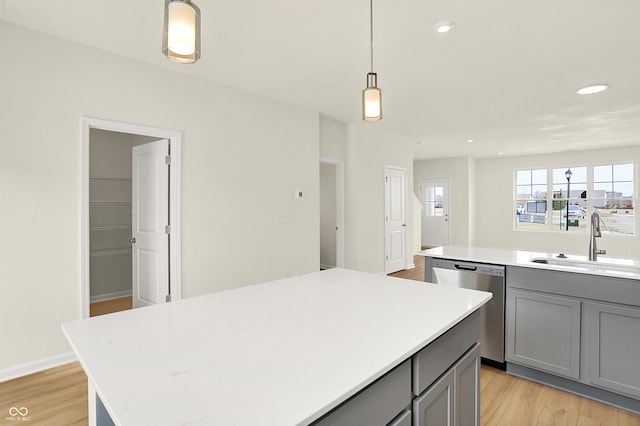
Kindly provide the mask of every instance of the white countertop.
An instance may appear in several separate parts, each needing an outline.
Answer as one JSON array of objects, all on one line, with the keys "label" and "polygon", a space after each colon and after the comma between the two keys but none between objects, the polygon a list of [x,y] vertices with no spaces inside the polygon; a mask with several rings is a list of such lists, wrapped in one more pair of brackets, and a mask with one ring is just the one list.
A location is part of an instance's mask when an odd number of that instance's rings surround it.
[{"label": "white countertop", "polygon": [[306,424],[319,418],[389,371],[488,301],[491,294],[341,269],[325,271],[203,296],[63,324],[62,328],[94,387],[117,425],[171,425],[175,424],[250,425],[283,425]]},{"label": "white countertop", "polygon": [[[600,255],[595,263],[599,267],[588,270],[576,267],[533,263],[530,259],[539,258],[556,259],[559,253],[554,253],[493,248],[458,246],[449,245],[421,251],[418,254],[423,256],[474,262],[524,267],[572,272],[640,280],[640,260],[632,259],[616,258]],[[586,264],[595,262],[589,262],[587,256],[565,254],[568,260]],[[628,270],[616,270],[615,267],[628,267]]]}]

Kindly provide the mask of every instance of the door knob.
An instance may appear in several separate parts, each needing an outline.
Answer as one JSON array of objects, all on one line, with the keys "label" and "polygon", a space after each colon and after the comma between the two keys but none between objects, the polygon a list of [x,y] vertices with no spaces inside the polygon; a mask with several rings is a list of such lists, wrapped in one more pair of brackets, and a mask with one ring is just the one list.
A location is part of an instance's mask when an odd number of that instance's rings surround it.
[{"label": "door knob", "polygon": [[136,243],[136,239],[135,237],[131,237],[130,239],[129,237],[129,242],[130,244],[134,244]]}]

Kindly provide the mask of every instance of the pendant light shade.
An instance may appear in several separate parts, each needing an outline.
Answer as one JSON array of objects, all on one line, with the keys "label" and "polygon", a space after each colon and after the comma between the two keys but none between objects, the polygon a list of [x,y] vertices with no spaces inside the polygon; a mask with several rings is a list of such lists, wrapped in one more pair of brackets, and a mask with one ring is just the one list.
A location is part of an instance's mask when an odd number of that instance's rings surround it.
[{"label": "pendant light shade", "polygon": [[362,102],[363,120],[368,121],[376,121],[382,118],[381,90],[377,86],[377,73],[373,72],[373,0],[370,0],[370,50],[371,70],[367,75],[367,84],[362,93]]},{"label": "pendant light shade", "polygon": [[189,0],[165,0],[164,26],[163,43],[162,51],[168,58],[181,63],[195,63],[200,57],[200,9],[193,3]]},{"label": "pendant light shade", "polygon": [[363,107],[363,120],[368,121],[376,121],[382,118],[381,90],[377,86],[377,74],[372,72],[367,74],[367,87],[362,91]]}]

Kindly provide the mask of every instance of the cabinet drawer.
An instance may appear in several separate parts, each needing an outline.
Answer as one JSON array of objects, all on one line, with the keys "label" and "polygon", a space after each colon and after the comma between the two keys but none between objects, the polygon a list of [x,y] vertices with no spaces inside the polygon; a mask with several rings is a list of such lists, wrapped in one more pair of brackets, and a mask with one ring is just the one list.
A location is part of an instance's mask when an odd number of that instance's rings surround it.
[{"label": "cabinet drawer", "polygon": [[480,313],[477,311],[470,315],[450,330],[438,338],[426,347],[420,351],[412,358],[413,366],[413,385],[412,387],[414,395],[419,395],[433,383],[453,365],[470,348],[480,340]]},{"label": "cabinet drawer", "polygon": [[411,361],[408,360],[375,382],[351,399],[345,402],[316,423],[316,425],[349,426],[357,425],[384,426],[388,424],[405,409],[410,406],[412,398],[411,391]]}]

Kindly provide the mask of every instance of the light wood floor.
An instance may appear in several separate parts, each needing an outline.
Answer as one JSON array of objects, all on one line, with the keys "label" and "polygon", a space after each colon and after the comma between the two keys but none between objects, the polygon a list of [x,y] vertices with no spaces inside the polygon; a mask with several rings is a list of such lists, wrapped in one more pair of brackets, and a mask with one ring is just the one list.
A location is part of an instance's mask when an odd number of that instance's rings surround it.
[{"label": "light wood floor", "polygon": [[[549,426],[553,425],[564,426],[640,426],[640,416],[564,392],[511,376],[499,370],[482,365],[481,378],[481,417],[483,426],[523,426],[534,425]],[[0,383],[0,426],[11,407],[25,407],[29,410],[30,422],[8,422],[5,424],[45,425],[50,426],[87,425],[87,379],[78,362],[66,365],[2,383]],[[422,282],[423,258],[416,256],[414,270],[398,272],[392,275],[406,278],[415,277]]]},{"label": "light wood floor", "polygon": [[91,317],[132,309],[132,296],[126,297],[99,302],[93,303],[90,304],[90,315]]},{"label": "light wood floor", "polygon": [[[79,363],[75,362],[20,378],[0,383],[0,425],[45,425],[49,426],[78,425],[84,425],[88,424],[87,378]],[[28,411],[27,415],[30,421],[12,421],[8,419],[11,406],[20,409],[24,406]]]}]

